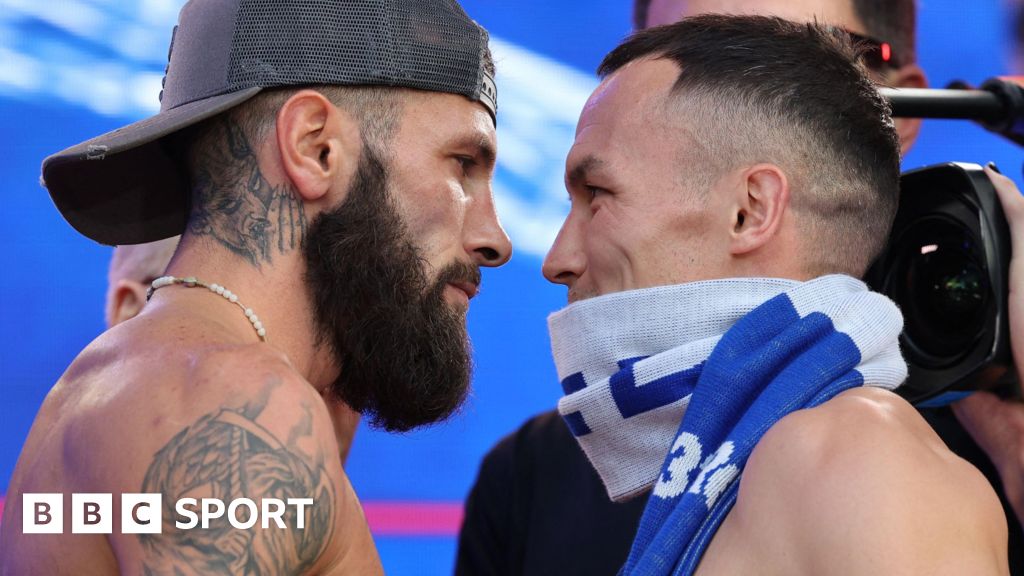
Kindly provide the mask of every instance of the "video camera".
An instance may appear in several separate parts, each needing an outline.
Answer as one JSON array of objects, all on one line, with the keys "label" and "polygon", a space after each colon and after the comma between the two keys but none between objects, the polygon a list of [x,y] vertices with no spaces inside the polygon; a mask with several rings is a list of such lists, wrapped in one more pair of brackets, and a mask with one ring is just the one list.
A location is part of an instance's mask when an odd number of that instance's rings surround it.
[{"label": "video camera", "polygon": [[993,185],[979,165],[950,163],[910,171],[902,175],[900,204],[887,247],[865,277],[871,288],[886,294],[900,306],[906,321],[900,345],[909,366],[909,379],[898,391],[911,402],[921,402],[943,393],[971,391],[979,386],[1000,388],[1005,395],[1013,385],[1006,377],[1014,375],[1009,340],[1007,305],[1010,251],[1009,230]]},{"label": "video camera", "polygon": [[[886,294],[900,306],[906,321],[900,344],[909,366],[909,378],[898,392],[912,403],[946,403],[979,388],[990,389],[1005,397],[1021,396],[1011,355],[1008,315],[1008,268],[1011,255],[1009,229],[993,184],[977,164],[946,163],[905,172],[901,178],[900,203],[886,247],[864,278],[873,289]],[[959,118],[976,120],[985,127],[1024,146],[1024,88],[1012,81],[992,78],[976,91],[959,82],[954,90],[882,89],[896,116],[926,118]]]}]

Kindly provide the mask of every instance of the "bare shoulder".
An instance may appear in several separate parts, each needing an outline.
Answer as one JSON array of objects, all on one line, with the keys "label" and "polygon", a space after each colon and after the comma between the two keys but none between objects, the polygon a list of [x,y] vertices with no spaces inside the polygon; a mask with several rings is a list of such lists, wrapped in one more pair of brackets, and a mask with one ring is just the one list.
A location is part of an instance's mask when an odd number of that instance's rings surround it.
[{"label": "bare shoulder", "polygon": [[[124,545],[127,555],[137,555],[144,572],[157,574],[234,572],[236,567],[259,565],[259,573],[299,574],[313,567],[327,548],[335,528],[341,475],[328,417],[316,392],[288,366],[287,360],[253,347],[208,353],[196,361],[184,386],[202,388],[216,385],[226,392],[165,436],[166,440],[153,452],[140,488],[143,493],[162,493],[166,504],[163,534],[141,537]],[[231,516],[225,513],[216,532],[183,527],[176,522],[187,516],[178,507],[186,498],[197,511],[203,497],[220,499],[226,505],[244,499],[257,503],[263,512],[263,502],[305,502],[307,507],[286,511],[283,530],[263,526],[263,530],[243,529],[230,524]]]},{"label": "bare shoulder", "polygon": [[[329,417],[317,392],[292,366],[284,354],[265,344],[219,345],[199,342],[188,346],[174,346],[161,343],[129,343],[115,334],[112,342],[99,339],[78,357],[51,395],[64,416],[66,464],[81,474],[90,462],[106,466],[112,463],[102,461],[104,455],[110,455],[123,468],[125,463],[137,464],[151,455],[154,446],[180,431],[181,426],[222,410],[243,411],[253,415],[275,432],[280,432],[294,421],[305,420],[314,425],[325,419],[329,431]],[[97,448],[116,444],[120,449],[107,451]],[[89,456],[85,464],[76,461],[80,455]]]},{"label": "bare shoulder", "polygon": [[[75,360],[45,400],[12,477],[11,491],[113,494],[113,533],[89,550],[111,547],[104,553],[124,574],[175,575],[238,573],[284,574],[381,573],[380,566],[360,505],[343,470],[331,416],[320,393],[295,369],[284,354],[267,344],[226,344],[218,335],[168,323],[133,321],[114,328],[93,341]],[[159,494],[159,534],[129,534],[121,529],[120,494]],[[205,510],[209,524],[196,526],[195,521]]]},{"label": "bare shoulder", "polygon": [[[131,361],[120,373],[129,383],[108,399],[95,402],[81,412],[80,428],[90,433],[67,436],[77,449],[116,455],[119,464],[111,476],[96,479],[103,492],[162,494],[162,532],[156,535],[115,534],[109,539],[124,573],[165,574],[259,573],[270,574],[326,573],[356,547],[366,550],[370,565],[376,560],[359,504],[342,468],[333,423],[321,394],[297,372],[283,353],[263,343],[242,345],[201,345],[179,350],[155,350],[142,353],[145,362]],[[209,526],[191,525],[202,514],[205,500],[217,500]],[[241,528],[252,517],[256,525]],[[116,426],[103,424],[116,418]],[[236,501],[244,508],[230,508]]]},{"label": "bare shoulder", "polygon": [[[213,413],[231,412],[242,415],[270,433],[307,454],[316,454],[324,450],[337,455],[337,447],[330,417],[321,394],[297,372],[283,353],[265,344],[210,349],[198,354],[191,364],[182,384],[189,392],[180,399],[186,404],[188,396],[207,399],[193,415],[201,418]],[[301,434],[295,434],[296,425],[303,429]]]},{"label": "bare shoulder", "polygon": [[243,345],[210,346],[195,350],[191,356],[190,369],[190,377],[199,382],[208,379],[225,379],[234,380],[240,377],[258,378],[265,375],[294,381],[299,380],[305,382],[294,368],[285,354],[272,346],[256,343]]},{"label": "bare shoulder", "polygon": [[[756,458],[760,464],[768,465],[771,460],[760,455],[785,458],[790,465],[825,467],[828,471],[844,464],[855,464],[862,469],[866,465],[878,465],[882,470],[911,463],[906,458],[923,459],[937,465],[938,460],[959,469],[958,462],[911,405],[895,394],[881,389],[863,387],[848,391],[817,407],[793,412],[771,427],[755,449],[752,461]],[[898,455],[904,457],[899,459],[883,458]]]},{"label": "bare shoulder", "polygon": [[1006,519],[992,487],[975,468],[950,452],[913,407],[892,392],[873,388],[859,388],[844,393],[816,408],[797,411],[782,419],[766,433],[753,452],[744,473],[737,508],[751,526],[761,524],[778,526],[779,545],[787,547],[803,573],[860,573],[1003,574],[1006,570]]}]

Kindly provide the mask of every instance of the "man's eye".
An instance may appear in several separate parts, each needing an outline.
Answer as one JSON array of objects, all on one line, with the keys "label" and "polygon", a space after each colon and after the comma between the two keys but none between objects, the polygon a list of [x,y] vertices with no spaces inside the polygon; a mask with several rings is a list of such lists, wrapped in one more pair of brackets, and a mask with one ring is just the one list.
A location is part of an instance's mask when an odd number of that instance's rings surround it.
[{"label": "man's eye", "polygon": [[586,189],[592,200],[597,198],[608,193],[605,189],[599,187],[591,186],[586,186]]},{"label": "man's eye", "polygon": [[476,164],[475,158],[468,156],[456,156],[455,159],[459,164],[464,173],[468,173]]}]

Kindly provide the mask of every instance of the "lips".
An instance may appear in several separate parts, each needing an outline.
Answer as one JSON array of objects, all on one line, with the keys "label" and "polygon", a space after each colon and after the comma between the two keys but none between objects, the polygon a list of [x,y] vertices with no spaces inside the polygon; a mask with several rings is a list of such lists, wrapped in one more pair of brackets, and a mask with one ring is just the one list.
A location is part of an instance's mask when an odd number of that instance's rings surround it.
[{"label": "lips", "polygon": [[467,300],[467,302],[478,294],[481,281],[480,267],[472,263],[461,261],[454,261],[442,269],[437,279],[437,286],[443,286],[450,287],[464,294]]},{"label": "lips", "polygon": [[468,299],[475,297],[478,292],[478,285],[474,283],[470,282],[449,282],[448,284],[453,287],[465,293]]}]

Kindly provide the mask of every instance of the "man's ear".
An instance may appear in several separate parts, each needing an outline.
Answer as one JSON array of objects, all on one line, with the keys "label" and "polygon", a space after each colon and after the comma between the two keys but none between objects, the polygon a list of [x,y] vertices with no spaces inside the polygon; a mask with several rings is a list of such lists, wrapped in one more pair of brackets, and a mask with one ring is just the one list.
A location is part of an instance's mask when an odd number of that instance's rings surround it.
[{"label": "man's ear", "polygon": [[[927,79],[923,70],[918,64],[912,63],[903,66],[896,70],[889,73],[886,80],[889,85],[896,88],[927,88]],[[915,142],[920,130],[922,120],[918,118],[895,118],[894,122],[900,140],[901,152],[905,155]]]},{"label": "man's ear", "polygon": [[136,280],[122,279],[117,282],[110,296],[111,301],[108,310],[107,325],[111,327],[134,317],[141,311],[146,302],[147,287]]},{"label": "man's ear", "polygon": [[306,89],[298,92],[287,100],[277,115],[277,142],[283,170],[304,200],[313,201],[320,199],[338,182],[347,182],[355,171],[362,147],[358,124],[351,115],[336,106],[322,94],[314,90]]},{"label": "man's ear", "polygon": [[759,164],[746,169],[741,175],[741,186],[734,209],[730,243],[730,252],[734,257],[755,251],[769,243],[780,230],[785,212],[789,209],[790,189],[787,177],[779,167],[771,164]]}]

